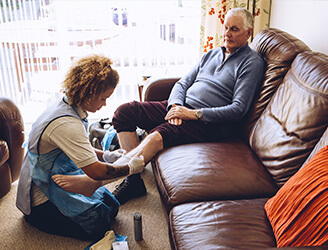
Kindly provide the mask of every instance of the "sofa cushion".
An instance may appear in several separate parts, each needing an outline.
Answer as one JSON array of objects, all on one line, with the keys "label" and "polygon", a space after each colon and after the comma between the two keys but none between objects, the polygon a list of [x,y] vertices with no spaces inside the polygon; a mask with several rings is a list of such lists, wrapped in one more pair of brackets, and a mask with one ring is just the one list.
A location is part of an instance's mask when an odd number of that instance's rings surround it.
[{"label": "sofa cushion", "polygon": [[24,132],[23,134],[24,128],[23,119],[21,115],[20,111],[14,102],[10,99],[6,97],[0,97],[0,139],[5,140],[8,146],[10,154],[8,161],[10,168],[12,180],[13,181],[17,180],[19,177],[24,156],[24,149],[22,145],[24,141]]},{"label": "sofa cushion", "polygon": [[0,139],[0,166],[4,164],[9,158],[9,151],[6,141]]},{"label": "sofa cushion", "polygon": [[327,127],[328,123],[328,56],[323,54],[311,52],[303,52],[296,57],[282,84],[281,83],[268,105],[256,123],[250,135],[249,142],[253,150],[267,169],[271,174],[279,187],[283,185],[302,165],[307,158]]},{"label": "sofa cushion", "polygon": [[158,154],[153,163],[154,174],[162,200],[169,212],[174,205],[194,201],[233,199],[249,198],[270,197],[276,193],[277,187],[273,180],[248,146],[241,142],[219,142],[217,143],[196,143],[177,146],[164,150]]},{"label": "sofa cushion", "polygon": [[171,210],[169,218],[169,224],[170,238],[172,249],[204,249],[208,250],[213,249],[253,249],[271,247],[276,247],[276,242],[270,224],[265,214],[264,205],[268,199],[264,199],[224,201],[217,201],[197,202],[178,205]]},{"label": "sofa cushion", "polygon": [[277,194],[266,203],[265,208],[268,217],[271,223],[277,242],[277,247],[292,246],[305,246],[322,245],[328,242],[328,233],[327,235],[328,226],[328,146],[325,146],[301,169],[292,177],[287,181],[283,187],[279,190]]},{"label": "sofa cushion", "polygon": [[278,87],[282,82],[293,61],[298,54],[304,51],[312,51],[304,42],[284,31],[273,28],[267,28],[269,29],[264,29],[257,34],[250,46],[264,58],[267,64],[262,85],[261,86],[258,95],[250,109],[246,117],[245,126],[246,131],[244,135],[247,137],[251,129],[269,102]]},{"label": "sofa cushion", "polygon": [[7,194],[10,191],[12,182],[12,178],[10,168],[8,163],[4,163],[6,164],[0,165],[0,198],[1,198]]},{"label": "sofa cushion", "polygon": [[328,126],[327,128],[316,145],[307,159],[303,164],[301,168],[305,166],[310,159],[312,159],[313,156],[321,149],[327,145],[328,145]]}]

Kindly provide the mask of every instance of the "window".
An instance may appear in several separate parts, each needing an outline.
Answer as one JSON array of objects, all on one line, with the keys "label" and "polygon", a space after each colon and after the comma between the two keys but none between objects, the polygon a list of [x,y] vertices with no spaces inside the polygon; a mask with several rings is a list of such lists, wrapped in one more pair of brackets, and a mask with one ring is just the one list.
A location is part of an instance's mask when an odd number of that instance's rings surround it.
[{"label": "window", "polygon": [[99,53],[111,58],[120,75],[120,82],[114,93],[109,99],[106,107],[94,114],[90,114],[90,119],[98,119],[111,116],[119,104],[139,98],[137,84],[151,76],[181,76],[189,71],[199,59],[200,0],[161,0],[151,1],[123,0],[119,1],[101,0],[0,0],[1,11],[0,22],[0,86],[0,94],[12,98],[21,109],[25,123],[32,123],[46,107],[48,103],[60,97],[60,84],[72,61],[86,55],[93,53]]}]

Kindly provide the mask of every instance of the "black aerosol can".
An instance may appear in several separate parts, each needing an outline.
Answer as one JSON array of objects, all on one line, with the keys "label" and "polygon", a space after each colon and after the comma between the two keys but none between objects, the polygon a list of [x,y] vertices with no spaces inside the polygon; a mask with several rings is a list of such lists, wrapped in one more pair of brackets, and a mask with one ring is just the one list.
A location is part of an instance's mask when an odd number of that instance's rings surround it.
[{"label": "black aerosol can", "polygon": [[143,239],[142,232],[142,217],[141,213],[137,212],[134,215],[134,230],[135,240],[137,241],[141,241]]}]

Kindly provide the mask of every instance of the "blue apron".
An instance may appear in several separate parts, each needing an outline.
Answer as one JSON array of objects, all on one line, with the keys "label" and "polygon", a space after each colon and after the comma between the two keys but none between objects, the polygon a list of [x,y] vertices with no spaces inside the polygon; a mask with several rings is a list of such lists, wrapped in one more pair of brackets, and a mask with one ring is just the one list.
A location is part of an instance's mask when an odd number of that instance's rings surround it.
[{"label": "blue apron", "polygon": [[61,188],[53,181],[51,177],[56,174],[75,175],[84,175],[83,171],[75,165],[73,161],[59,148],[51,151],[45,154],[39,154],[38,145],[43,132],[48,125],[54,120],[63,116],[72,116],[78,118],[83,122],[73,108],[62,100],[54,106],[48,109],[36,122],[33,126],[30,136],[28,151],[23,163],[23,167],[18,189],[17,200],[17,206],[24,214],[30,214],[30,197],[25,196],[30,193],[30,185],[32,180],[55,206],[66,216],[82,227],[87,233],[96,235],[104,232],[109,229],[110,223],[116,216],[118,212],[119,203],[106,187],[99,187],[94,194],[90,197],[75,193],[71,193],[66,191]]}]

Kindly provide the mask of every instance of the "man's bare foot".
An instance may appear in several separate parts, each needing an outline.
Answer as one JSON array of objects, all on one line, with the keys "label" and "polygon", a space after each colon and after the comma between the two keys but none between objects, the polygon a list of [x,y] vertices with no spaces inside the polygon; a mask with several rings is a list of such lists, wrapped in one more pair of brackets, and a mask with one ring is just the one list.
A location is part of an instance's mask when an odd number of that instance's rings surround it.
[{"label": "man's bare foot", "polygon": [[66,191],[76,193],[78,193],[88,197],[92,196],[95,191],[102,185],[102,181],[97,181],[92,179],[86,175],[66,175],[56,174],[58,175],[53,175],[52,178],[56,184]]}]

